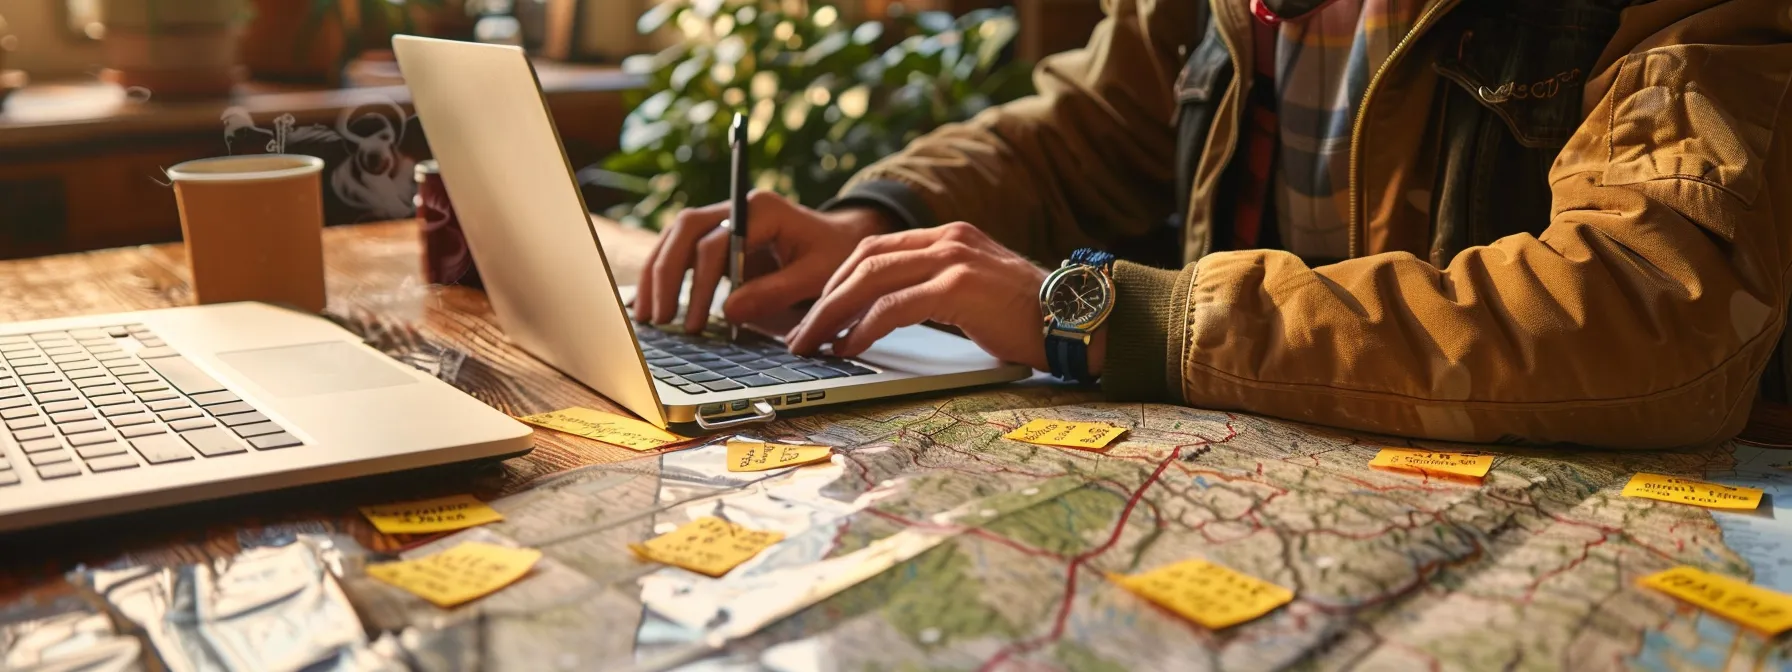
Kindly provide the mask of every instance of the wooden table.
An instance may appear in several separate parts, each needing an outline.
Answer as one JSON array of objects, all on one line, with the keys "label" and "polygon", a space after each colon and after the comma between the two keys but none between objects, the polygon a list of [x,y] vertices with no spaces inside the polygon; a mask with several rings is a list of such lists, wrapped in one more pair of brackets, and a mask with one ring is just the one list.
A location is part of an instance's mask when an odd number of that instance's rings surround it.
[{"label": "wooden table", "polygon": [[[394,540],[375,533],[356,512],[356,505],[471,491],[487,499],[521,490],[538,477],[578,466],[638,457],[639,453],[560,433],[540,431],[532,454],[481,468],[447,467],[197,504],[73,526],[61,526],[0,539],[0,605],[26,593],[67,591],[60,575],[78,563],[104,564],[126,556],[134,562],[188,562],[237,552],[237,532],[276,523],[312,522],[353,536],[371,548],[394,549]],[[421,279],[419,231],[412,220],[329,228],[324,233],[329,315],[396,358],[426,367],[464,356],[450,382],[505,413],[523,415],[574,406],[627,412],[506,341],[484,292],[463,287],[426,285]],[[192,303],[183,246],[155,245],[5,262],[0,262],[0,322],[181,306]],[[619,283],[633,283],[655,235],[601,220],[597,224]]]}]

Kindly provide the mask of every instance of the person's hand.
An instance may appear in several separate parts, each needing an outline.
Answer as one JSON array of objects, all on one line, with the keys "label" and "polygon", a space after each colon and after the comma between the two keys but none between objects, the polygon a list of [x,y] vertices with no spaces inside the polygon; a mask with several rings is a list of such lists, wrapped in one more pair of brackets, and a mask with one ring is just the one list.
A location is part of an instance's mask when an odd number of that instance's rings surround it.
[{"label": "person's hand", "polygon": [[[744,323],[767,318],[800,302],[819,296],[827,279],[851,253],[861,239],[893,229],[881,212],[866,208],[823,213],[798,205],[774,193],[754,190],[749,196],[749,222],[747,242],[748,252],[771,252],[776,268],[733,289],[722,309],[729,322]],[[633,308],[634,319],[662,325],[675,319],[685,275],[694,268],[689,306],[684,328],[695,333],[705,326],[716,288],[728,269],[729,231],[718,226],[729,216],[729,203],[683,210],[661,236],[646,261]]]},{"label": "person's hand", "polygon": [[[931,321],[956,327],[987,352],[1003,360],[1045,369],[1043,318],[1037,295],[1048,272],[994,241],[976,227],[960,222],[938,227],[881,235],[865,239],[832,277],[800,325],[787,336],[792,352],[812,355],[824,344],[831,343],[834,355],[851,358],[865,351],[872,343],[900,327]],[[1100,371],[1100,347],[1091,347],[1090,360],[1091,372]],[[1104,334],[1098,333],[1096,345],[1105,344]]]}]

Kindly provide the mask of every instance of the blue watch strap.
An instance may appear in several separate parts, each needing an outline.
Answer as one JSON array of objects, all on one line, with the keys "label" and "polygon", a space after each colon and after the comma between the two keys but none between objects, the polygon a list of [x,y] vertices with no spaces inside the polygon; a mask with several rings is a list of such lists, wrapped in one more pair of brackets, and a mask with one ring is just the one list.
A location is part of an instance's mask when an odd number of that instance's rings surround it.
[{"label": "blue watch strap", "polygon": [[[1061,379],[1085,384],[1095,382],[1094,376],[1089,375],[1087,345],[1081,338],[1069,337],[1048,331],[1045,340],[1046,360],[1052,374]],[[1094,267],[1106,271],[1117,258],[1114,254],[1092,248],[1082,248],[1072,252],[1070,263]]]}]

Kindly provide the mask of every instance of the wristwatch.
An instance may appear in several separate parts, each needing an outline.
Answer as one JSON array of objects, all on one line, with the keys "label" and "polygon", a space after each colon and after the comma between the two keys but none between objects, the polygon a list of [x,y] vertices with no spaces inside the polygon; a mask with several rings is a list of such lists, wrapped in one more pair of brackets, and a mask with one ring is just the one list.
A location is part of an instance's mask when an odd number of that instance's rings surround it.
[{"label": "wristwatch", "polygon": [[1103,251],[1085,248],[1074,252],[1071,257],[1049,275],[1042,285],[1039,298],[1044,320],[1046,359],[1051,373],[1061,379],[1084,383],[1095,382],[1088,368],[1088,348],[1093,332],[1102,325],[1111,312],[1115,301],[1115,289],[1110,275],[1115,256]]}]

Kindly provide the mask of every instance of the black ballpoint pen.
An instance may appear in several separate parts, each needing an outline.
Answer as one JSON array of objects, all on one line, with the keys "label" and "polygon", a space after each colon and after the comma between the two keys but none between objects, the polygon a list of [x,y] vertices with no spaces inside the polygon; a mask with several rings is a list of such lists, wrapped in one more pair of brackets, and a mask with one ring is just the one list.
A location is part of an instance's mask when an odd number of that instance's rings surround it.
[{"label": "black ballpoint pen", "polygon": [[[749,190],[747,156],[748,147],[746,118],[737,112],[733,117],[730,133],[732,156],[730,227],[729,265],[730,291],[738,289],[744,282],[745,256],[749,217],[747,198]],[[731,322],[729,326],[730,341],[738,340],[739,327]]]}]

